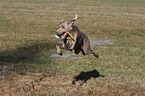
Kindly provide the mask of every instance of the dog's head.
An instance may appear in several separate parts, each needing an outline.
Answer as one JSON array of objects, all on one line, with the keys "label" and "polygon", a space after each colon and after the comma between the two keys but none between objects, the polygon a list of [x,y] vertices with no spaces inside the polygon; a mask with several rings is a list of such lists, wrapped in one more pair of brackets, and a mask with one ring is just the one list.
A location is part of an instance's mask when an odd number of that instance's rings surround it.
[{"label": "dog's head", "polygon": [[62,35],[63,33],[68,31],[69,33],[73,28],[73,26],[72,26],[76,20],[78,16],[76,13],[75,18],[68,20],[62,20],[60,23],[59,28],[56,32],[56,35]]}]

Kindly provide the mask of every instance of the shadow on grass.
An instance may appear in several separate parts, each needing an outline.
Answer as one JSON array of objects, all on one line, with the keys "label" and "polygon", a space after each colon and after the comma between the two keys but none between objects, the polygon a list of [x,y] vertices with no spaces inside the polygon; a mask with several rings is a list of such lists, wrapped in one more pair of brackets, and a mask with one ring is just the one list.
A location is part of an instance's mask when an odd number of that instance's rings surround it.
[{"label": "shadow on grass", "polygon": [[72,82],[73,85],[77,84],[76,83],[76,81],[80,81],[78,80],[83,81],[82,84],[80,84],[81,87],[84,83],[88,83],[86,82],[93,77],[93,78],[104,77],[106,77],[104,75],[100,75],[98,71],[94,69],[93,71],[86,72],[82,71],[79,75],[75,76],[73,81]]},{"label": "shadow on grass", "polygon": [[[17,48],[17,49],[5,52],[0,52],[0,66],[3,67],[1,66],[6,66],[14,69],[9,69],[13,71],[18,71],[18,70],[22,72],[22,73],[28,69],[32,68],[31,67],[35,70],[33,67],[34,66],[39,67],[41,63],[42,64],[47,63],[48,65],[51,61],[51,59],[47,55],[51,55],[50,53],[52,48],[53,50],[55,47],[55,43],[51,42],[47,42],[49,43],[36,43],[23,47]],[[43,56],[41,52],[43,52],[47,54],[46,57],[42,59],[41,57],[42,57]],[[47,58],[47,60],[44,59]],[[41,58],[41,61],[40,59]]]}]

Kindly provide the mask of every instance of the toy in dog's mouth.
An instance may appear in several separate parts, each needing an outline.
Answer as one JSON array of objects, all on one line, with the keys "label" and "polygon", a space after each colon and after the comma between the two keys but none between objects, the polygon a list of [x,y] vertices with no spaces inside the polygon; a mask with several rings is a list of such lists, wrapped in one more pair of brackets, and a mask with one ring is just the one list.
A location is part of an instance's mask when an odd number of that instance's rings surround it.
[{"label": "toy in dog's mouth", "polygon": [[66,31],[65,33],[63,33],[61,37],[62,39],[66,39],[67,35]]},{"label": "toy in dog's mouth", "polygon": [[65,32],[59,35],[55,34],[55,36],[57,39],[61,39],[60,38],[64,40],[65,39],[70,39],[74,40],[73,36],[68,32]]},{"label": "toy in dog's mouth", "polygon": [[54,36],[58,39],[62,38],[61,37],[61,35],[54,34],[56,35]]},{"label": "toy in dog's mouth", "polygon": [[59,35],[55,34],[55,37],[58,39],[62,38],[60,39],[66,39],[67,33],[65,32]]}]

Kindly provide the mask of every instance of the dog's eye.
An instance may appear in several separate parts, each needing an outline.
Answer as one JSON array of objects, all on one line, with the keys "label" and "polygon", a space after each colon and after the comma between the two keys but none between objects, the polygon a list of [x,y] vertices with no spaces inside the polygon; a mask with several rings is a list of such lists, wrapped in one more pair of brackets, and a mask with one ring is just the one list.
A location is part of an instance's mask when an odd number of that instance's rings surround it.
[{"label": "dog's eye", "polygon": [[63,28],[64,28],[64,26],[60,26]]}]

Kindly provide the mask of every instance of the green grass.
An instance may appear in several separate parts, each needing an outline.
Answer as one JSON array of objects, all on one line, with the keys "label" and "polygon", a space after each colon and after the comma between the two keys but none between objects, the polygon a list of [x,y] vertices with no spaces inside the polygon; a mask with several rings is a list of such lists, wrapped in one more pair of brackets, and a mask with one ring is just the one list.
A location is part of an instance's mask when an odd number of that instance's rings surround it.
[{"label": "green grass", "polygon": [[[144,78],[145,68],[145,25],[145,0],[76,0],[1,0],[0,3],[0,72],[0,93],[2,96],[11,95],[19,95],[17,96],[25,95],[36,96],[34,95],[43,96],[55,96],[59,95],[64,96],[64,95],[75,96],[90,96],[88,95],[99,96],[144,96],[145,86]],[[78,57],[84,57],[80,59],[73,59],[72,57],[64,58],[52,58],[50,54],[56,54],[55,44],[58,40],[54,38],[55,32],[59,27],[59,23],[61,20],[74,18],[76,13],[79,15],[78,19],[75,23],[79,28],[82,32],[86,33],[91,40],[115,40],[115,44],[111,45],[107,44],[91,46],[92,49],[96,50],[99,54],[99,59],[97,59],[91,55],[85,56],[79,54]],[[76,86],[72,84],[74,77],[79,75],[82,71],[87,72],[94,70],[95,68],[100,74],[106,77],[90,78],[80,87],[81,81],[76,82]],[[67,3],[71,5],[52,5],[48,3]],[[74,52],[65,51],[64,49],[64,53],[70,54]],[[42,74],[46,74],[46,77],[42,79]],[[29,87],[34,84],[34,89],[31,87],[29,91]],[[38,79],[41,82],[37,82]]]}]

